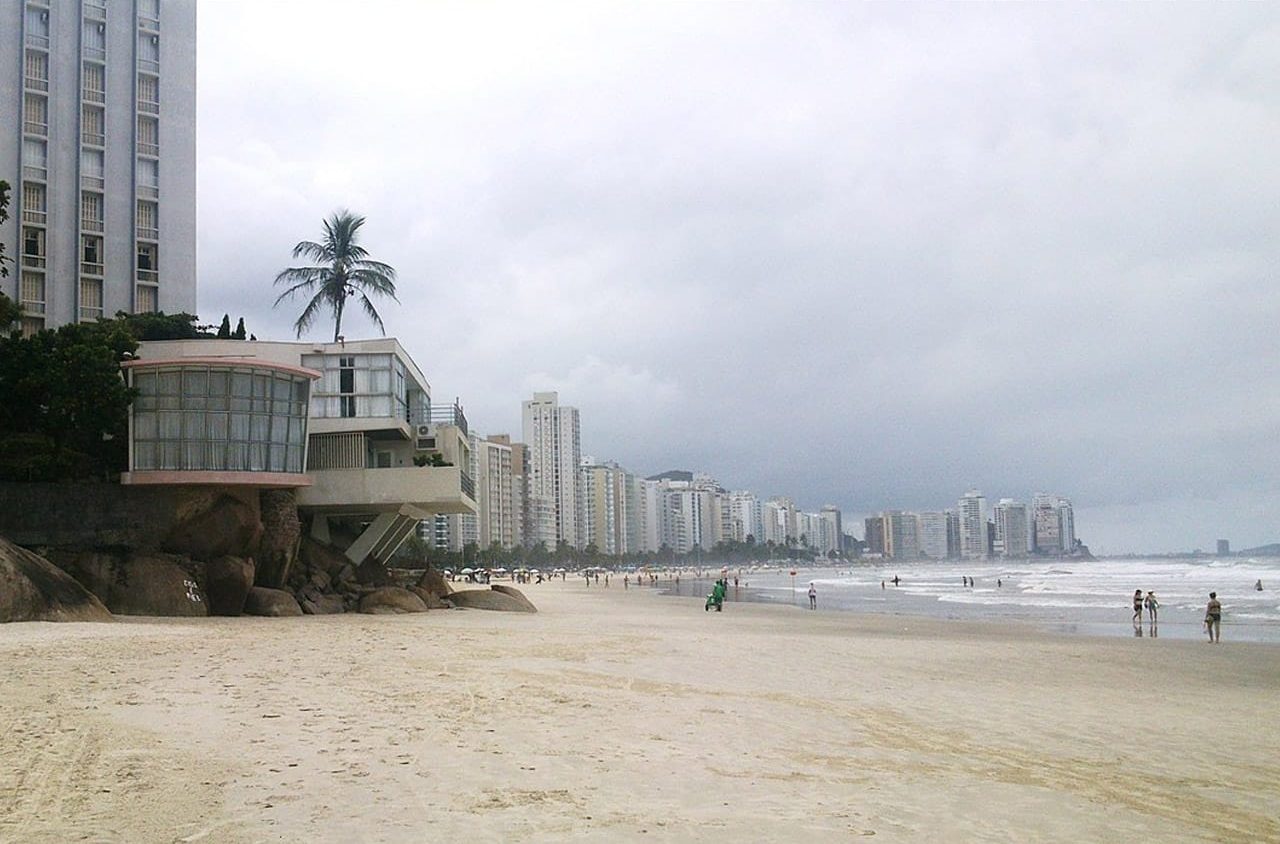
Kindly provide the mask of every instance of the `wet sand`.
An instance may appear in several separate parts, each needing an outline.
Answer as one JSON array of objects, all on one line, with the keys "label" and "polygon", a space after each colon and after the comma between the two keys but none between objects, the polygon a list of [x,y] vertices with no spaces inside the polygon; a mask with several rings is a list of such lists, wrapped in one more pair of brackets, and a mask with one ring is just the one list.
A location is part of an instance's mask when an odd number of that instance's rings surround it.
[{"label": "wet sand", "polygon": [[653,590],[590,587],[573,580],[524,587],[543,612],[532,616],[457,610],[397,617],[356,615],[286,619],[135,620],[106,625],[23,624],[0,627],[0,842],[348,842],[634,840],[843,840],[874,836],[879,841],[1280,841],[1280,720],[1280,649],[1273,645],[1054,636],[1021,626],[977,624],[731,603],[723,613],[703,613],[701,600],[658,596]]}]

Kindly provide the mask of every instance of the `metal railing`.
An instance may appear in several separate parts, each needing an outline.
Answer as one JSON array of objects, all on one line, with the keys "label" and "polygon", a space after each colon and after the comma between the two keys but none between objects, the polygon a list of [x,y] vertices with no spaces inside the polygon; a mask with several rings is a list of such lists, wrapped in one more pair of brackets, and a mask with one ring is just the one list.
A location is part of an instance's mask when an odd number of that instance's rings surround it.
[{"label": "metal railing", "polygon": [[85,131],[82,134],[82,144],[90,146],[105,146],[105,135],[102,133],[97,133]]},{"label": "metal railing", "polygon": [[81,180],[82,188],[93,190],[103,190],[105,183],[104,177],[99,175],[83,174]]},{"label": "metal railing", "polygon": [[41,209],[32,209],[24,208],[22,214],[22,221],[26,223],[31,223],[43,225],[47,220],[47,212]]},{"label": "metal railing", "polygon": [[105,61],[106,57],[106,52],[105,48],[94,47],[85,45],[83,49],[83,57],[87,59],[98,61]]},{"label": "metal railing", "polygon": [[151,185],[143,185],[139,184],[137,187],[137,195],[140,197],[150,199],[154,199],[158,197],[158,187]]},{"label": "metal railing", "polygon": [[24,82],[26,89],[31,91],[48,92],[49,88],[49,83],[47,78],[42,78],[28,75],[24,77]]},{"label": "metal railing", "polygon": [[474,500],[475,498],[475,483],[471,476],[464,471],[459,470],[461,491]]},{"label": "metal railing", "polygon": [[48,36],[39,35],[34,33],[27,33],[26,38],[26,45],[47,50],[49,47],[49,40]]},{"label": "metal railing", "polygon": [[158,271],[155,270],[139,269],[136,272],[138,282],[149,283],[158,283]]},{"label": "metal railing", "polygon": [[158,18],[140,14],[138,19],[140,29],[145,31],[154,33],[159,31],[160,25]]},{"label": "metal railing", "polygon": [[101,90],[85,88],[82,91],[82,99],[87,102],[98,103],[105,103],[105,92]]},{"label": "metal railing", "polygon": [[101,219],[82,218],[81,225],[82,231],[99,233],[103,232],[104,224]]},{"label": "metal railing", "polygon": [[432,405],[428,418],[428,422],[436,424],[444,424],[457,426],[464,436],[468,435],[468,423],[462,409],[458,404],[441,407]]},{"label": "metal railing", "polygon": [[158,229],[154,227],[145,227],[139,226],[137,229],[137,236],[139,239],[154,240],[158,240]]},{"label": "metal railing", "polygon": [[46,268],[47,262],[46,256],[29,254],[23,253],[21,262],[22,266],[33,268]]},{"label": "metal railing", "polygon": [[137,111],[152,114],[159,114],[159,103],[155,101],[142,100],[140,98],[137,102]]},{"label": "metal railing", "polygon": [[104,276],[104,263],[99,263],[81,261],[81,275],[98,276]]},{"label": "metal railing", "polygon": [[143,59],[138,59],[137,66],[139,71],[155,74],[159,72],[159,60]]},{"label": "metal railing", "polygon": [[40,181],[47,181],[47,168],[31,165],[23,165],[23,175],[24,179],[32,179]]},{"label": "metal railing", "polygon": [[158,144],[154,143],[149,143],[139,142],[137,145],[137,150],[138,154],[150,157],[158,157],[159,153]]},{"label": "metal railing", "polygon": [[23,130],[25,134],[30,134],[43,136],[47,136],[48,132],[48,126],[47,122],[43,123],[38,121],[24,119],[23,124]]}]

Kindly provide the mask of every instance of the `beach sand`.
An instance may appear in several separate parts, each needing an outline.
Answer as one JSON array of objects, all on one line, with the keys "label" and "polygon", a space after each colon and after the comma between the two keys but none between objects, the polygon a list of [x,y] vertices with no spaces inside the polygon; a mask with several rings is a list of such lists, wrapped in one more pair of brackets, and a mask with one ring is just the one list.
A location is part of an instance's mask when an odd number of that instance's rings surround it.
[{"label": "beach sand", "polygon": [[286,619],[131,620],[112,624],[27,624],[0,626],[0,842],[346,842],[644,840],[1113,841],[1280,841],[1280,648],[1270,645],[1187,641],[1053,636],[1028,628],[728,603],[724,613],[704,613],[700,601],[572,581],[524,587],[542,611],[537,616],[446,610],[408,616],[339,616]]}]

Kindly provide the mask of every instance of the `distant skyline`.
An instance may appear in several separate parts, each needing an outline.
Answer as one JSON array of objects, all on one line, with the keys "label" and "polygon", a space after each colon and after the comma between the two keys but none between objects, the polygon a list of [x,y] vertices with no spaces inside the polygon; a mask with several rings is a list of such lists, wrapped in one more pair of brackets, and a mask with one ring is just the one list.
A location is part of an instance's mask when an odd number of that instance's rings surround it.
[{"label": "distant skyline", "polygon": [[[1280,540],[1280,202],[1273,147],[1280,134],[1280,8],[1269,4],[1154,6],[735,4],[406,4],[219,0],[199,6],[199,312],[206,322],[243,314],[257,337],[289,338],[296,308],[271,309],[274,275],[292,262],[288,250],[340,207],[365,215],[364,246],[398,269],[401,304],[380,308],[390,335],[398,336],[429,377],[437,402],[460,398],[477,430],[519,435],[521,400],[550,389],[581,411],[583,451],[646,475],[677,467],[709,472],[729,487],[791,496],[807,511],[833,502],[850,518],[888,508],[948,508],[971,486],[995,499],[1051,491],[1074,501],[1078,534],[1096,553],[1210,548],[1222,537],[1238,549]],[[376,333],[360,315],[348,315],[347,337]]]}]

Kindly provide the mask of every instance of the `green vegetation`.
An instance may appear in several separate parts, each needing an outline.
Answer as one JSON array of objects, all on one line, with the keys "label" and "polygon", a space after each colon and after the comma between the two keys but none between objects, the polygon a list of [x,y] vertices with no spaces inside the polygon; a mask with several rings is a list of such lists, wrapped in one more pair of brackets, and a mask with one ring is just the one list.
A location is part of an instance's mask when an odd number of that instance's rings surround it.
[{"label": "green vegetation", "polygon": [[[0,225],[7,221],[9,217],[8,211],[10,186],[8,182],[4,180],[0,180]],[[8,277],[8,269],[7,265],[12,259],[5,256],[5,246],[3,242],[0,242],[0,277]]]},{"label": "green vegetation", "polygon": [[368,295],[387,296],[396,301],[395,270],[389,265],[368,259],[368,252],[357,243],[359,231],[366,219],[345,210],[333,214],[323,223],[325,234],[322,242],[304,241],[298,243],[291,252],[294,258],[304,257],[315,262],[314,266],[287,268],[277,275],[274,284],[288,286],[276,300],[275,306],[299,293],[311,293],[312,297],[294,324],[297,337],[309,328],[321,310],[328,308],[335,319],[334,342],[340,338],[342,318],[348,298],[357,297],[364,311],[385,335],[384,324]]}]

